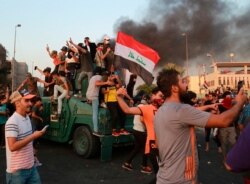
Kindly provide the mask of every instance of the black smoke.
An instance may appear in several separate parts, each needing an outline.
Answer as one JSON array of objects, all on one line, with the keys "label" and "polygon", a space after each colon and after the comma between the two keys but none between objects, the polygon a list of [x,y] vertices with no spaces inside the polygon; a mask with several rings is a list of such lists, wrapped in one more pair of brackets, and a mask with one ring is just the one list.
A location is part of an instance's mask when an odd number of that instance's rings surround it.
[{"label": "black smoke", "polygon": [[115,27],[115,32],[122,31],[134,37],[141,42],[156,50],[159,54],[161,58],[157,66],[160,67],[168,63],[175,63],[182,66],[185,66],[186,57],[185,52],[185,37],[181,34],[185,32],[188,36],[189,63],[193,66],[209,62],[209,58],[207,57],[207,53],[211,53],[218,60],[225,61],[230,60],[229,53],[231,52],[235,53],[235,60],[242,60],[247,61],[250,57],[250,30],[250,11],[249,6],[241,7],[237,4],[238,0],[154,0],[150,0],[149,7],[147,13],[143,19],[139,22],[124,18],[119,19]]}]

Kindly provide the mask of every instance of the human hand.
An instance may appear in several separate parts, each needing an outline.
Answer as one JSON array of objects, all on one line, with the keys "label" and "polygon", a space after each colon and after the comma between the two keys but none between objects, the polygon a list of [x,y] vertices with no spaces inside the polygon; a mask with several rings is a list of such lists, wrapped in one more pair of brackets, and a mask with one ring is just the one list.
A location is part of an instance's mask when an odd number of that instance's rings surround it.
[{"label": "human hand", "polygon": [[121,87],[121,88],[118,89],[116,93],[117,93],[117,95],[127,96],[125,95],[127,95],[127,91],[126,88]]},{"label": "human hand", "polygon": [[237,103],[241,103],[242,105],[245,104],[246,100],[247,100],[247,96],[244,91],[244,90],[243,86],[239,91],[235,98],[235,102]]},{"label": "human hand", "polygon": [[32,135],[33,135],[34,139],[36,139],[44,135],[46,131],[45,130],[41,130],[39,131],[34,131]]},{"label": "human hand", "polygon": [[69,43],[72,44],[73,44],[72,38],[70,36]]}]

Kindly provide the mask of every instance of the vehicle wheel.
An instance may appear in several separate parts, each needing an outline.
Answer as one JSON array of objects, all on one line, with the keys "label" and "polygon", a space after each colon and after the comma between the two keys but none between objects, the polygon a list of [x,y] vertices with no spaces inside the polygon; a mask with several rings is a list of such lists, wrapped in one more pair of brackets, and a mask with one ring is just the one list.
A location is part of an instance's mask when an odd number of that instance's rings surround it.
[{"label": "vehicle wheel", "polygon": [[73,137],[73,147],[75,152],[79,155],[85,158],[89,158],[95,156],[99,149],[99,140],[97,137],[93,136],[91,132],[88,128],[84,126],[79,126],[75,131]]}]

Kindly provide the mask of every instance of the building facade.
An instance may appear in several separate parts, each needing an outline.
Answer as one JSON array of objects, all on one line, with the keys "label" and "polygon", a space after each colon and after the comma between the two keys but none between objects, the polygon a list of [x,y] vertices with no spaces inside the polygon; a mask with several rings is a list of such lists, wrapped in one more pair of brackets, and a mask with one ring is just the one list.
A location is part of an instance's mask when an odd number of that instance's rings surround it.
[{"label": "building facade", "polygon": [[9,85],[10,83],[11,90],[15,90],[22,82],[26,77],[26,75],[28,71],[28,64],[27,66],[26,62],[18,62],[13,60],[11,61],[6,61],[10,64],[7,65],[10,65],[11,69],[9,74],[7,74],[7,79]]},{"label": "building facade", "polygon": [[204,69],[202,72],[199,72],[198,76],[191,76],[190,79],[190,90],[191,90],[202,96],[209,91],[214,91],[219,88],[223,88],[224,90],[228,88],[235,90],[237,90],[237,86],[239,81],[244,81],[244,86],[246,91],[249,92],[250,86],[250,62],[215,62],[211,65],[212,69],[212,73],[206,73]]}]

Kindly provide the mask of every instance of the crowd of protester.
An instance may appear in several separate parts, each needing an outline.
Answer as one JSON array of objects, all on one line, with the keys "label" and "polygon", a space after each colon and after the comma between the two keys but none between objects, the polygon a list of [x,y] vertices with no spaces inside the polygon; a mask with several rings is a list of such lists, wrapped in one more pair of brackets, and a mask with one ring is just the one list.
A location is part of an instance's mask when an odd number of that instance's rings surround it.
[{"label": "crowd of protester", "polygon": [[[121,135],[133,135],[135,139],[135,146],[128,158],[121,167],[132,172],[133,168],[132,164],[136,155],[142,152],[141,172],[149,174],[153,171],[155,176],[150,183],[197,183],[198,161],[196,149],[195,126],[204,128],[204,143],[206,152],[210,151],[210,140],[211,134],[218,148],[218,154],[222,153],[225,166],[228,170],[239,172],[250,170],[249,163],[235,158],[235,154],[249,160],[246,154],[249,149],[249,134],[250,106],[245,94],[242,89],[235,90],[219,88],[213,92],[209,91],[203,99],[198,99],[195,93],[187,90],[187,82],[176,69],[164,69],[158,74],[157,85],[149,94],[143,94],[136,102],[133,91],[137,76],[132,74],[126,86],[122,70],[116,68],[114,52],[106,35],[101,43],[96,44],[90,41],[90,37],[85,37],[82,43],[77,44],[70,38],[60,52],[51,50],[47,44],[46,50],[54,65],[53,71],[49,66],[42,70],[38,65],[34,69],[45,77],[44,81],[27,73],[26,78],[11,95],[8,86],[3,86],[0,96],[0,106],[1,148],[6,149],[7,161],[7,181],[24,180],[34,183],[40,183],[40,178],[35,166],[42,166],[37,156],[37,139],[45,133],[42,115],[43,107],[41,96],[50,97],[52,102],[57,102],[56,120],[60,120],[64,99],[69,99],[73,96],[79,98],[86,98],[86,102],[92,105],[93,136],[104,137],[99,131],[98,124],[98,114],[100,106],[106,108],[110,111],[111,118],[112,136],[117,137]],[[134,114],[134,121],[133,132],[128,132],[125,128],[125,114]],[[20,171],[21,175],[28,170],[31,174],[25,178],[13,176],[15,172]],[[88,83],[86,94],[83,94],[82,81],[87,79]],[[38,81],[44,85],[44,92],[40,95],[37,85]],[[245,172],[244,179],[245,183],[250,183],[250,174]],[[24,160],[22,154],[26,154]]]}]

